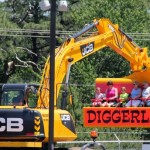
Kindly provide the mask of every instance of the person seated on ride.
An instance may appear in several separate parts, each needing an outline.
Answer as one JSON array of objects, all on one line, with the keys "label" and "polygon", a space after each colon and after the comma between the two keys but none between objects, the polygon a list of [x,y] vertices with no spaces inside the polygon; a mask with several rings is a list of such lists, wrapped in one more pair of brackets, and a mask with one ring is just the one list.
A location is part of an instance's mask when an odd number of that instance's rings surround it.
[{"label": "person seated on ride", "polygon": [[124,107],[126,105],[128,98],[128,93],[126,91],[126,87],[121,87],[121,93],[119,97],[120,102],[116,105],[119,107]]},{"label": "person seated on ride", "polygon": [[150,87],[148,83],[149,82],[144,81],[146,82],[143,82],[143,88],[142,95],[142,99],[146,106],[150,107]]},{"label": "person seated on ride", "polygon": [[92,106],[101,106],[101,103],[104,97],[104,95],[105,94],[101,93],[101,88],[97,87],[95,93],[95,98],[96,99],[92,100]]},{"label": "person seated on ride", "polygon": [[114,85],[112,81],[111,80],[107,82],[107,84],[108,88],[107,88],[105,93],[106,97],[104,98],[102,98],[106,101],[101,104],[102,106],[106,106],[110,107],[111,106],[115,106],[116,102],[117,103],[116,99],[118,98],[118,89],[114,87]]},{"label": "person seated on ride", "polygon": [[142,93],[142,91],[140,87],[139,89],[139,84],[136,80],[133,84],[134,87],[133,88],[131,92],[130,97],[128,103],[124,106],[128,107],[132,106],[130,107],[134,106],[132,107],[138,107],[141,102],[140,98]]}]

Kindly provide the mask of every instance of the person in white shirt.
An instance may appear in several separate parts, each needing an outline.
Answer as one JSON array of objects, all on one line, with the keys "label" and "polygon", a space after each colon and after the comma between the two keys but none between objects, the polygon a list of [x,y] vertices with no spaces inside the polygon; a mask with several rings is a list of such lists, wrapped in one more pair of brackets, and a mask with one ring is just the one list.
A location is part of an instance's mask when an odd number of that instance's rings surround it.
[{"label": "person in white shirt", "polygon": [[144,81],[146,82],[143,82],[143,86],[142,97],[143,101],[145,98],[145,102],[146,106],[150,107],[150,87],[148,83],[149,82]]},{"label": "person in white shirt", "polygon": [[104,96],[103,92],[102,94],[101,92],[101,88],[99,87],[97,87],[95,93],[95,98],[92,103],[92,106],[101,106],[101,101],[103,100]]}]

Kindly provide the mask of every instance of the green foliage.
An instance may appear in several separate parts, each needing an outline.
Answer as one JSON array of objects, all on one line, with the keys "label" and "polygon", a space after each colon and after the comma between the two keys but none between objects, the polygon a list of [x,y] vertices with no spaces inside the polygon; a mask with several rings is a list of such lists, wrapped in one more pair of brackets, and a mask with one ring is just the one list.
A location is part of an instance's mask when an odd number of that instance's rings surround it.
[{"label": "green foliage", "polygon": [[[0,72],[4,73],[4,66],[5,62],[14,61],[16,66],[17,66],[14,74],[9,78],[8,82],[25,82],[29,83],[39,82],[41,78],[41,73],[45,64],[45,60],[49,54],[49,38],[37,38],[37,36],[41,34],[30,32],[37,29],[42,30],[49,30],[49,22],[50,13],[42,12],[39,7],[39,0],[28,0],[24,1],[20,0],[11,1],[7,0],[3,3],[0,3],[0,28],[15,29],[30,29],[28,33],[21,32],[22,36],[17,36],[17,32],[12,34],[5,30],[1,32],[0,41]],[[150,14],[146,13],[149,8],[150,10],[150,5],[149,0],[101,0],[68,0],[70,7],[68,12],[63,13],[61,12],[57,12],[56,24],[57,30],[71,31],[78,31],[86,24],[91,23],[96,18],[109,18],[113,23],[118,24],[121,29],[127,33],[150,33],[149,23],[150,25]],[[82,116],[82,106],[92,105],[90,100],[94,95],[94,82],[97,77],[122,77],[130,74],[130,70],[129,63],[123,58],[108,48],[102,50],[73,65],[71,71],[70,81],[72,92],[74,96],[74,112],[72,109],[72,105],[68,105],[68,109],[73,113],[76,121],[77,131],[90,131],[91,129],[83,127]],[[134,132],[130,129],[112,129],[104,128],[102,129],[95,129],[99,131],[115,131]],[[142,47],[148,47],[150,50],[150,41],[139,40],[135,42]],[[88,134],[79,135],[78,140],[89,139]],[[104,139],[113,139],[112,135],[106,135],[104,134],[99,138]],[[134,139],[135,138],[139,139],[142,137],[130,135],[129,137]],[[59,45],[63,40],[58,37],[57,44]],[[123,144],[123,149],[130,147],[126,144]],[[121,138],[129,138],[120,134]],[[111,149],[111,144],[107,146]],[[25,17],[28,12],[30,15]],[[24,65],[28,62],[28,66]],[[34,62],[34,64],[29,62],[30,61]],[[38,66],[34,65],[38,63]],[[28,37],[24,36],[28,35]]]}]

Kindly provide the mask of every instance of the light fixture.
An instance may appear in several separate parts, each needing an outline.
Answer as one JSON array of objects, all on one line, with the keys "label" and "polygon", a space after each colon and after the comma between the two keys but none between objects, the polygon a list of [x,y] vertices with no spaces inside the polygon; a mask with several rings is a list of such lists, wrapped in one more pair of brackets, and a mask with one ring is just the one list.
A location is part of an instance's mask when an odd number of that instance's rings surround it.
[{"label": "light fixture", "polygon": [[58,3],[58,11],[67,11],[68,5],[66,0],[60,0]]},{"label": "light fixture", "polygon": [[[41,10],[45,11],[50,9],[51,7],[51,3],[50,5],[49,0],[41,0],[39,3],[39,5],[41,9]],[[68,9],[68,4],[66,0],[59,0],[58,3],[58,11],[67,11]]]},{"label": "light fixture", "polygon": [[49,4],[49,0],[41,0],[39,3],[39,5],[41,9],[41,10],[45,11],[50,9],[51,7],[50,2]]}]

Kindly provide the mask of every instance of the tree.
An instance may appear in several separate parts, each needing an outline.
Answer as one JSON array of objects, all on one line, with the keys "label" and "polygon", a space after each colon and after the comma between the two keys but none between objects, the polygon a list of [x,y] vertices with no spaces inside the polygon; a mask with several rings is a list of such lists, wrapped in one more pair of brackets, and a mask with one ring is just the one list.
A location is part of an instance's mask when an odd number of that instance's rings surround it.
[{"label": "tree", "polygon": [[[5,33],[6,36],[1,37],[1,56],[3,57],[2,62],[5,58],[5,60],[13,60],[16,67],[16,69],[12,77],[13,78],[10,78],[9,82],[27,82],[38,81],[42,77],[38,75],[41,74],[41,70],[43,69],[43,65],[48,53],[49,49],[49,37],[44,39],[37,38],[38,34],[37,32],[36,34],[36,29],[49,29],[49,23],[48,14],[47,16],[43,16],[44,12],[41,11],[39,7],[39,2],[30,0],[24,1],[16,0],[14,0],[10,1],[6,1],[0,5],[4,9],[1,9],[1,15],[3,19],[3,24],[1,24],[1,28],[7,28],[5,32],[2,32],[3,34]],[[27,33],[19,29],[29,29]],[[31,74],[30,79],[25,78],[30,74]],[[11,33],[16,35],[15,37],[13,34],[11,38],[8,34],[12,34]],[[17,34],[20,31],[21,36]],[[0,81],[4,82],[3,80]],[[43,60],[44,57],[44,62]]]},{"label": "tree", "polygon": [[[0,19],[1,21],[0,28],[5,30],[1,31],[2,35],[0,37],[0,60],[1,64],[0,69],[1,73],[0,80],[2,83],[9,82],[39,82],[41,75],[41,71],[45,63],[45,60],[49,54],[49,37],[43,38],[36,37],[42,35],[47,35],[47,33],[40,33],[35,30],[49,30],[49,25],[50,21],[49,17],[50,12],[45,12],[41,11],[38,5],[40,0],[25,0],[27,1],[19,0],[7,0],[3,3],[0,3]],[[78,31],[86,24],[91,23],[94,18],[108,18],[114,23],[119,25],[119,27],[127,33],[149,33],[150,31],[149,25],[150,15],[147,11],[150,7],[149,0],[102,0],[93,0],[95,1],[87,0],[68,0],[70,3],[70,11],[65,13],[57,12],[57,30],[74,31]],[[103,49],[105,50],[100,51],[93,55],[88,57],[72,66],[71,73],[70,83],[75,83],[77,86],[73,88],[74,93],[75,97],[75,108],[78,108],[78,120],[81,115],[80,108],[82,107],[81,100],[83,100],[89,104],[90,102],[90,97],[93,97],[94,86],[87,88],[78,85],[90,84],[94,85],[95,78],[100,77],[120,77],[129,74],[130,70],[128,62],[120,56],[111,50],[107,48]],[[150,45],[150,41],[140,41],[135,41],[142,47]],[[58,46],[62,40],[60,37],[57,41]],[[9,69],[9,62],[13,62],[13,64]],[[86,131],[87,129],[83,129]]]},{"label": "tree", "polygon": [[[147,12],[147,4],[149,4],[146,0],[144,4],[142,0],[130,0],[124,1],[112,0],[100,1],[98,0],[94,1],[86,0],[88,1],[80,0],[82,1],[78,1],[72,5],[71,9],[69,14],[64,14],[64,17],[66,22],[64,23],[70,22],[68,26],[65,27],[72,28],[75,30],[80,28],[84,25],[91,22],[94,18],[109,18],[113,23],[118,24],[119,24],[119,26],[124,32],[129,33],[129,32],[136,33],[142,33],[149,32],[149,15]],[[90,61],[93,65],[93,66],[96,73],[95,79],[97,76],[104,77],[120,77],[129,74],[130,70],[128,62],[118,55],[112,51],[108,50],[110,49],[105,49],[104,53],[102,51],[89,57],[84,60],[83,59],[84,65],[82,66],[88,65]],[[135,41],[142,47],[150,45],[148,43],[141,40],[142,41]],[[76,11],[76,8],[78,8],[78,11]],[[123,67],[118,67],[118,66],[122,66]],[[80,63],[76,64],[79,65]],[[75,74],[78,73],[77,71]]]}]

